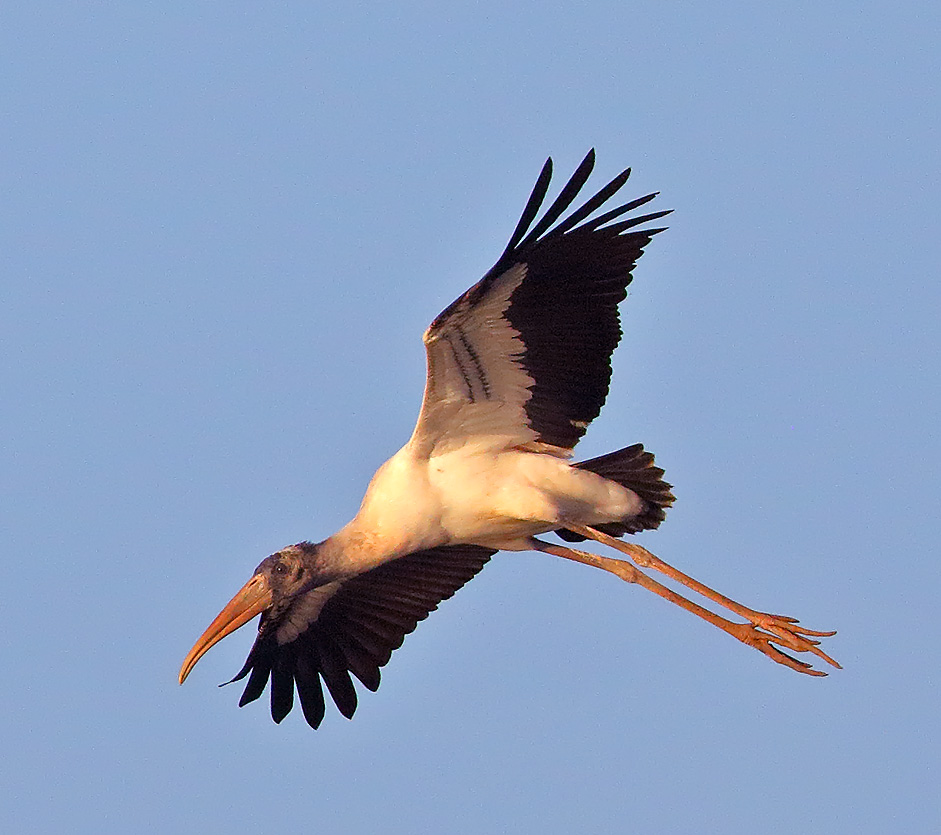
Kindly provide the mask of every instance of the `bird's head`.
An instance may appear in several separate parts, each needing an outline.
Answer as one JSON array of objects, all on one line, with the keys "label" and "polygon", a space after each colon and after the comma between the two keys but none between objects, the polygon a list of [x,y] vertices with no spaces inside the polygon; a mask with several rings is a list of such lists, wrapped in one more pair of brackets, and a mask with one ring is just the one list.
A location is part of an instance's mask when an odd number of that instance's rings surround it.
[{"label": "bird's head", "polygon": [[250,579],[235,595],[217,616],[197,641],[188,654],[180,670],[179,683],[183,683],[198,661],[211,647],[258,615],[264,613],[269,621],[277,622],[298,593],[329,582],[319,558],[320,546],[309,543],[301,543],[278,551],[261,562]]}]

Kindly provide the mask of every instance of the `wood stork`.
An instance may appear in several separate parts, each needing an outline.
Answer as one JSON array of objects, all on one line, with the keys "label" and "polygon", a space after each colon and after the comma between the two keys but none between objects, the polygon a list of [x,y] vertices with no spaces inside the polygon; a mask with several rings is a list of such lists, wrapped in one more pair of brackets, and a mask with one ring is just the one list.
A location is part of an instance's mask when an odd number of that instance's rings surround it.
[{"label": "wood stork", "polygon": [[[279,723],[292,709],[296,689],[306,721],[317,729],[326,711],[321,678],[342,714],[351,718],[358,703],[350,672],[371,691],[379,687],[380,671],[416,624],[476,575],[497,550],[536,550],[600,568],[678,604],[791,669],[812,675],[825,675],[783,651],[811,653],[836,667],[840,666],[819,648],[819,638],[835,634],[804,629],[795,619],[747,609],[668,565],[645,549],[617,538],[658,527],[674,498],[652,456],[639,443],[582,463],[570,463],[571,452],[605,402],[611,374],[610,357],[621,336],[618,311],[636,262],[658,228],[636,229],[669,213],[665,210],[623,219],[657,195],[649,194],[592,217],[628,181],[628,168],[561,221],[595,165],[592,150],[538,221],[553,169],[547,160],[508,244],[492,270],[435,318],[423,337],[427,353],[427,380],[418,422],[408,443],[376,471],[354,520],[324,542],[291,545],[266,558],[193,646],[180,669],[180,684],[210,647],[260,613],[257,637],[244,665],[232,682],[249,676],[239,706],[257,699],[271,680],[271,717]],[[660,584],[640,568],[658,571],[744,619],[730,621]],[[633,563],[538,539],[551,531],[570,543],[592,539],[625,553]]]}]

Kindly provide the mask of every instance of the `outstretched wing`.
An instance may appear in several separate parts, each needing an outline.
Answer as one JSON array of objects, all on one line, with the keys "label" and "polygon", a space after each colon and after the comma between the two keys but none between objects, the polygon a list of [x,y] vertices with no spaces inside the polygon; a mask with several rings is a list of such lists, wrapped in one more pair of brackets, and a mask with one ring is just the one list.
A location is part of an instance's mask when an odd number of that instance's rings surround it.
[{"label": "outstretched wing", "polygon": [[557,223],[584,185],[595,162],[591,150],[540,220],[534,223],[546,195],[552,171],[551,158],[545,164],[507,248],[492,269],[436,318],[424,335],[427,354],[427,379],[421,412],[410,443],[424,457],[463,445],[472,435],[476,443],[496,449],[530,444],[566,457],[603,406],[609,387],[612,353],[621,336],[617,305],[625,298],[634,265],[652,236],[663,229],[633,230],[637,226],[670,213],[666,210],[627,219],[615,220],[656,197],[652,193],[588,219],[626,183],[631,169],[626,169],[580,207]]},{"label": "outstretched wing", "polygon": [[419,551],[384,564],[355,578],[301,594],[276,622],[262,618],[258,636],[243,667],[232,681],[249,677],[239,703],[240,707],[260,697],[271,679],[271,716],[278,723],[292,710],[296,688],[306,721],[314,729],[319,727],[326,709],[321,679],[342,714],[351,719],[358,703],[350,672],[373,692],[380,684],[380,670],[416,625],[480,571],[495,551],[472,545],[455,545]]}]

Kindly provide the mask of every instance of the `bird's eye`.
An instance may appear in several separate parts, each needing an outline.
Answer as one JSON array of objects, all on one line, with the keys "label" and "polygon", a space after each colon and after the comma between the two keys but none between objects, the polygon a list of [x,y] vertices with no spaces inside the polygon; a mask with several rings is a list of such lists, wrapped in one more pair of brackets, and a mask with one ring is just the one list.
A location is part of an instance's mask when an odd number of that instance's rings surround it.
[{"label": "bird's eye", "polygon": [[282,576],[287,573],[288,569],[285,563],[278,561],[275,565],[273,569],[274,573],[280,576]]}]

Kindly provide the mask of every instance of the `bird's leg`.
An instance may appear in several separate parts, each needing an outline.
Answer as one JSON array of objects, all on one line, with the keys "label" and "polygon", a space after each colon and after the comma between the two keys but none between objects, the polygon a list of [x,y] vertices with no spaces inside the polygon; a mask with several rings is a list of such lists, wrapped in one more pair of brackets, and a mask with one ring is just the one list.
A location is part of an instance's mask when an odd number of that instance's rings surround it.
[{"label": "bird's leg", "polygon": [[[569,529],[614,548],[628,555],[637,565],[655,570],[691,589],[763,629],[773,634],[785,645],[796,651],[806,651],[811,652],[836,667],[841,666],[817,647],[820,642],[809,639],[833,636],[836,632],[816,631],[799,626],[795,618],[757,611],[736,602],[671,566],[641,546],[621,541],[590,526],[574,525]],[[794,643],[786,643],[791,638]]]},{"label": "bird's leg", "polygon": [[758,612],[740,605],[676,570],[640,546],[623,543],[590,527],[566,525],[568,529],[606,544],[608,539],[613,540],[617,549],[629,555],[639,564],[659,571],[745,618],[748,623],[739,623],[728,620],[678,594],[655,580],[628,562],[534,539],[532,544],[537,550],[596,567],[614,574],[627,582],[635,583],[689,611],[763,653],[773,660],[799,672],[820,677],[827,674],[779,650],[776,644],[796,652],[811,652],[836,667],[837,663],[818,648],[818,642],[807,636],[824,637],[835,633],[829,632],[817,632],[797,626],[795,619]]}]

